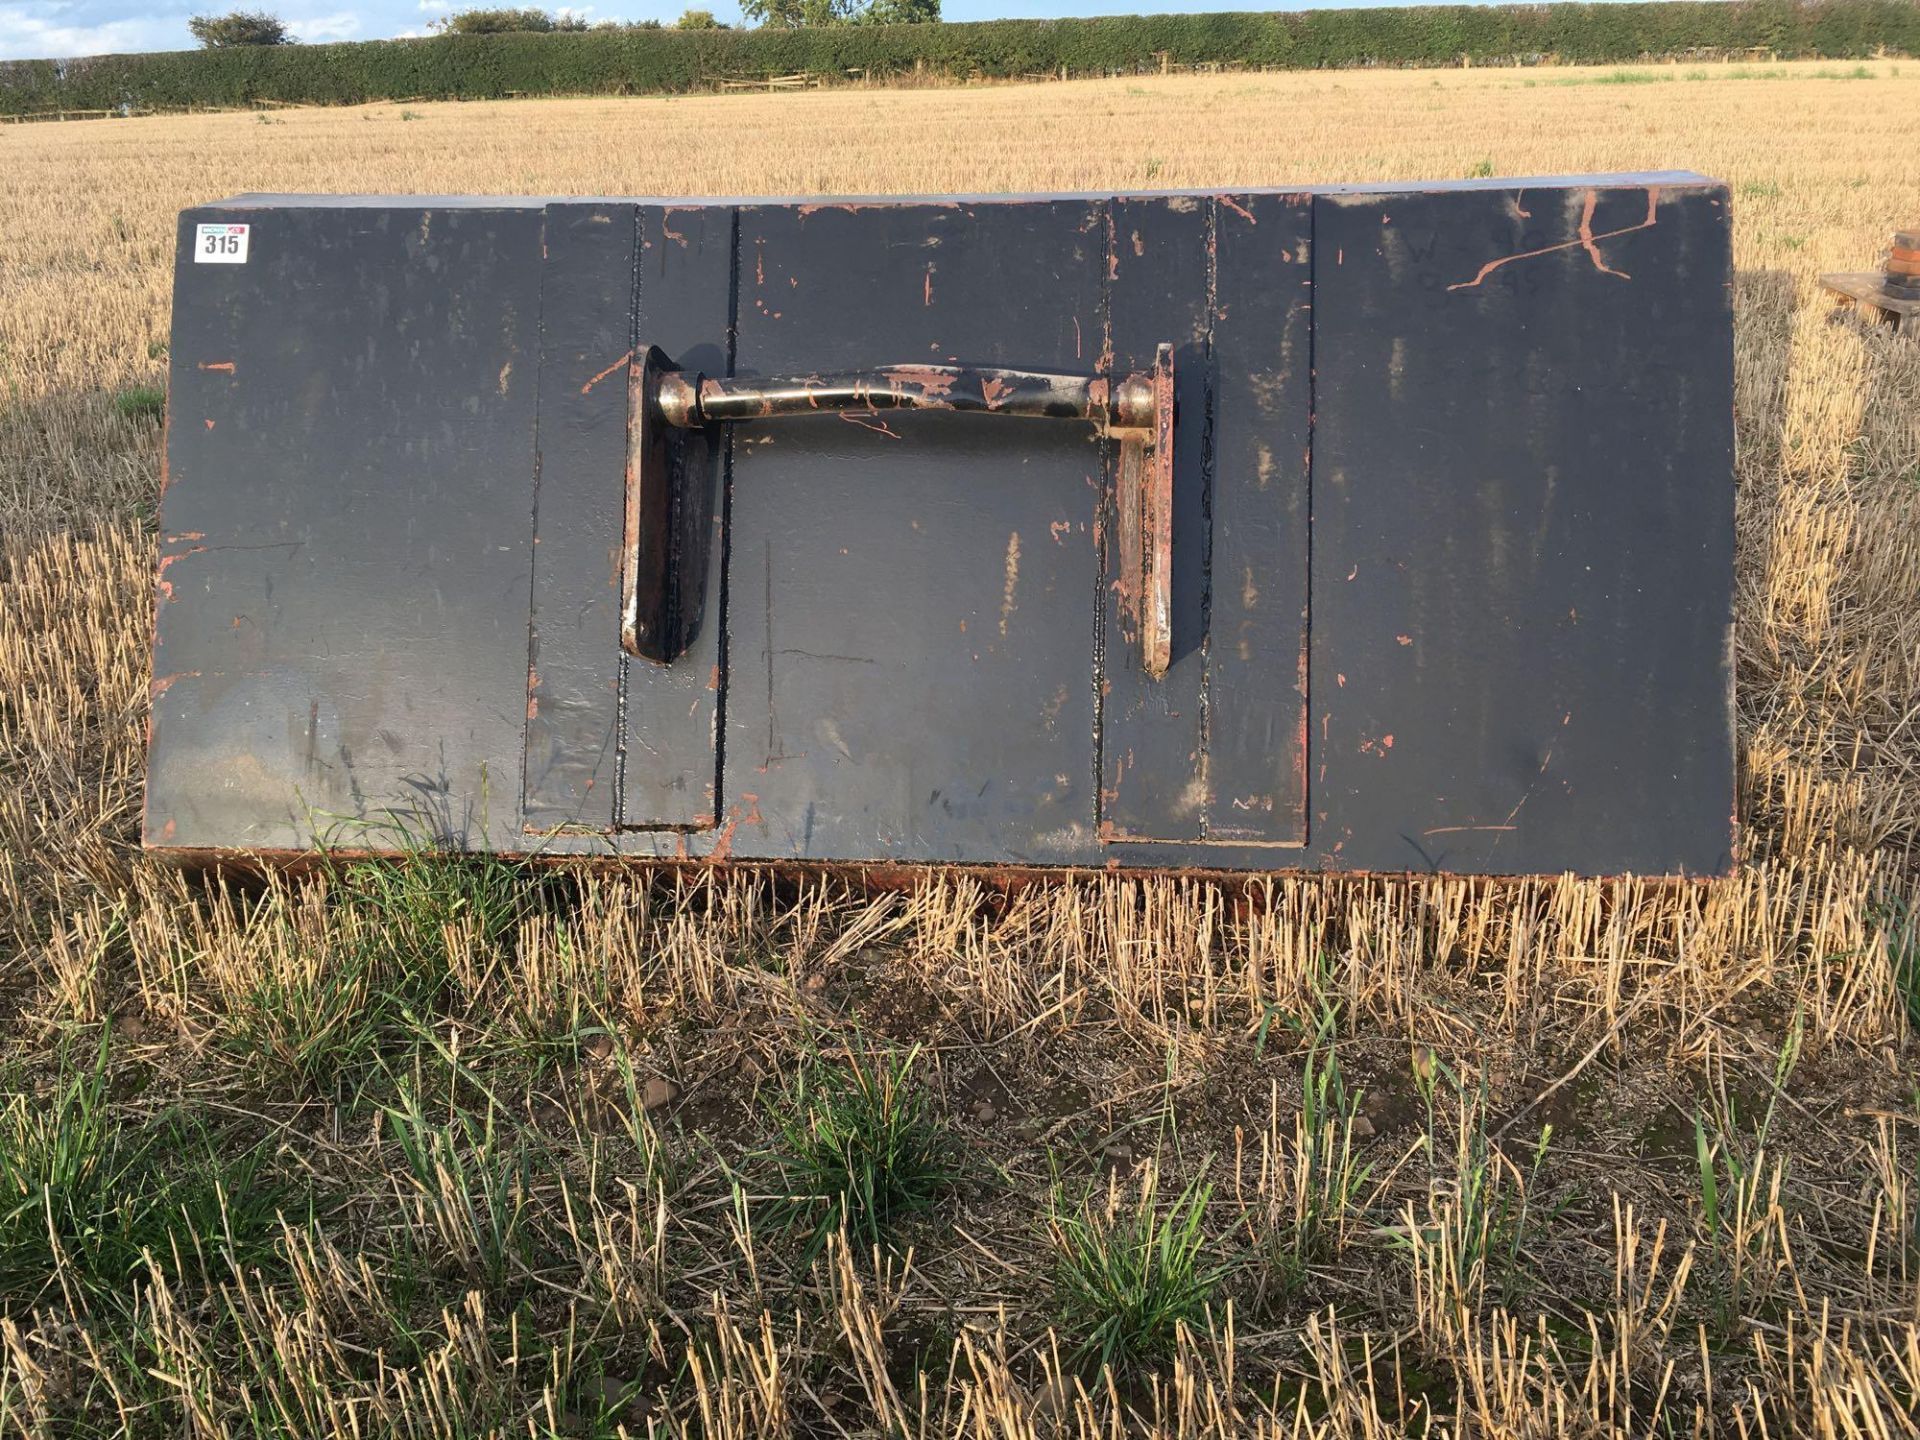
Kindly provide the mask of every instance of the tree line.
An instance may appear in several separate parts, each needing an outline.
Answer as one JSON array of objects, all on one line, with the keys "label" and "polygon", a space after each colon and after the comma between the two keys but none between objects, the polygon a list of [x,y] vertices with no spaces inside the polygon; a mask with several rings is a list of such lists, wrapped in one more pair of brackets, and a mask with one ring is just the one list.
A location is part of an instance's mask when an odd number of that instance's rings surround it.
[{"label": "tree line", "polygon": [[[739,0],[744,18],[755,25],[781,27],[927,23],[939,21],[941,0]],[[474,8],[461,9],[431,23],[431,29],[443,34],[480,35],[523,33],[577,33],[592,30],[667,29],[659,20],[588,22],[584,17],[565,9],[550,11],[536,7]],[[189,31],[204,49],[297,44],[289,25],[268,11],[242,9],[215,15],[195,15],[189,19]],[[689,8],[670,27],[679,30],[722,30],[730,28],[707,9]]]}]

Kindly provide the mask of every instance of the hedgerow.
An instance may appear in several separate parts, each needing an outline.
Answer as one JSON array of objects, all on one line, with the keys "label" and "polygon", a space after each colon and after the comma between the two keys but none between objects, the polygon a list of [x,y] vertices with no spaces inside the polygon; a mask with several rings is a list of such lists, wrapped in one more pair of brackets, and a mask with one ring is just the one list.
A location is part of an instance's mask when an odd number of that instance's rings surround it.
[{"label": "hedgerow", "polygon": [[959,79],[1133,73],[1172,64],[1283,68],[1616,62],[1762,51],[1779,58],[1845,58],[1920,53],[1920,4],[1915,0],[1653,0],[1635,3],[1332,9],[774,30],[609,29],[577,33],[452,34],[420,39],[208,50],[0,63],[0,115],[75,110],[220,108],[266,101],[330,105],[404,99],[491,99],[516,95],[684,93],[712,88],[719,80],[802,72],[882,78],[920,71]]}]

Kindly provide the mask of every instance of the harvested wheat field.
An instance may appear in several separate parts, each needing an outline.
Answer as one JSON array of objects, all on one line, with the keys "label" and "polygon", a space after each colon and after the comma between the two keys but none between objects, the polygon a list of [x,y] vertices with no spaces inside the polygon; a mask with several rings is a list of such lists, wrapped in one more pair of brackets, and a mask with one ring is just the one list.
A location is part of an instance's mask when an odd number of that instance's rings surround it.
[{"label": "harvested wheat field", "polygon": [[[1865,267],[1920,204],[1896,119],[1920,110],[1920,65],[1216,76],[970,89],[308,110],[6,127],[0,141],[0,1435],[607,1436],[1912,1435],[1920,1410],[1920,342],[1832,314],[1815,275]],[[1717,883],[1279,879],[1247,886],[1096,879],[1002,897],[953,876],[889,895],[768,876],[597,875],[430,858],[222,886],[145,863],[136,847],[173,215],[186,205],[245,190],[674,193],[990,191],[1511,175],[1680,166],[1726,178],[1735,202],[1743,864]]]}]

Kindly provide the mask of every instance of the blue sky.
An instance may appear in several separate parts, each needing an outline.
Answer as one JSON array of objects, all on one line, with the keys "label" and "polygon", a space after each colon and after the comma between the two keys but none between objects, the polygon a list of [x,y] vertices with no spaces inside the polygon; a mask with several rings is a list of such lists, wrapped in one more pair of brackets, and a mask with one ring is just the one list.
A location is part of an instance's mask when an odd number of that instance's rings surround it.
[{"label": "blue sky", "polygon": [[[431,22],[454,7],[449,0],[199,0],[0,0],[0,58],[54,58],[88,54],[192,48],[186,20],[195,13],[221,13],[236,8],[263,8],[281,16],[300,39],[307,42],[383,38],[426,33]],[[1316,4],[1384,3],[1380,0],[1301,0],[1281,5],[1261,0],[1153,0],[1150,5],[1130,6],[1122,0],[943,0],[946,19],[1037,18],[1122,12],[1137,8],[1151,13],[1266,8],[1315,8]],[[582,0],[570,10],[591,20],[675,20],[690,0]],[[691,0],[728,21],[738,19],[736,0]],[[505,3],[509,0],[458,0],[461,9],[475,3]]]}]

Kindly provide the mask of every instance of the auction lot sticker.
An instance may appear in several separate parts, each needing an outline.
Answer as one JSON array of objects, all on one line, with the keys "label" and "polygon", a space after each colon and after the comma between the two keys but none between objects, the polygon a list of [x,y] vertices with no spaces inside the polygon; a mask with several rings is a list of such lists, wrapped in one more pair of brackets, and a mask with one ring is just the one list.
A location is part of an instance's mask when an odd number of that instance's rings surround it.
[{"label": "auction lot sticker", "polygon": [[194,263],[212,263],[245,264],[248,258],[250,233],[249,224],[199,224],[196,228]]}]

